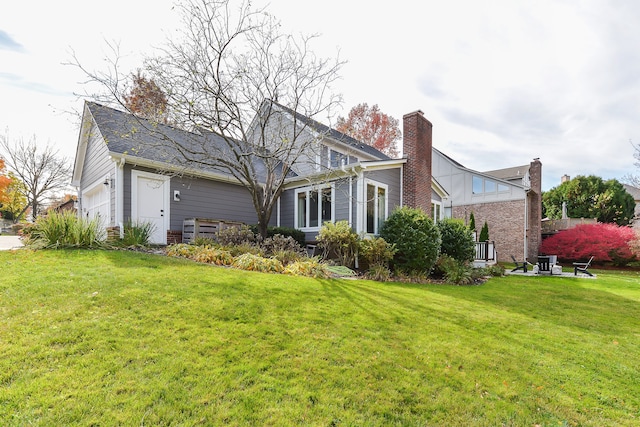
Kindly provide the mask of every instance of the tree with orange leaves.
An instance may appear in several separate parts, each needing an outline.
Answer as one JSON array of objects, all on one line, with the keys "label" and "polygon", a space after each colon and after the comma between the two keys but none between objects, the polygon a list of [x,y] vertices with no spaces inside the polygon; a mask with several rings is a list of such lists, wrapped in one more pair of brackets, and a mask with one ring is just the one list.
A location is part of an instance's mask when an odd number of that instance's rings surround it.
[{"label": "tree with orange leaves", "polygon": [[8,195],[7,190],[11,182],[11,178],[6,174],[5,164],[4,160],[0,157],[0,208],[2,204],[7,202]]},{"label": "tree with orange leaves", "polygon": [[147,78],[138,70],[137,74],[132,74],[132,86],[128,94],[124,95],[124,100],[127,110],[140,117],[146,118],[165,125],[168,121],[168,116],[167,107],[168,103],[166,95],[153,79]]},{"label": "tree with orange leaves", "polygon": [[398,156],[397,141],[401,138],[401,133],[398,120],[380,111],[377,104],[369,107],[367,103],[361,103],[351,109],[347,118],[339,117],[337,121],[337,130],[346,134],[360,141],[377,149],[390,157],[394,158]]}]

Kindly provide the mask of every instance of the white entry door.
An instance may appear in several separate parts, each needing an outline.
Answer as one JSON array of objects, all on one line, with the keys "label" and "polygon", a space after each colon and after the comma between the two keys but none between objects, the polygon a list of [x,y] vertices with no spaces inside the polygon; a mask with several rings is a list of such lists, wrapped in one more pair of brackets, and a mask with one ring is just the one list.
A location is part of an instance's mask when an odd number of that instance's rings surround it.
[{"label": "white entry door", "polygon": [[133,170],[132,173],[132,219],[134,223],[150,223],[153,227],[153,232],[150,243],[159,244],[166,244],[166,237],[169,226],[169,189],[170,177],[143,172]]}]

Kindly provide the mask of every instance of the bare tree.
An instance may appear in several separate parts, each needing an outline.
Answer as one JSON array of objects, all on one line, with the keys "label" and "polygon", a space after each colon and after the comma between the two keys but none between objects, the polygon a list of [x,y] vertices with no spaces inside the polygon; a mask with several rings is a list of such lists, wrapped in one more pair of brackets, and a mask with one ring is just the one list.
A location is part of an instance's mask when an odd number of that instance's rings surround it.
[{"label": "bare tree", "polygon": [[[636,175],[629,174],[623,177],[624,182],[637,188],[640,188],[640,174]],[[640,145],[637,145],[632,142],[631,143],[635,151],[634,152],[635,163],[633,164],[640,170]]]},{"label": "bare tree", "polygon": [[[168,40],[158,55],[145,59],[145,70],[166,96],[171,123],[204,136],[187,142],[171,140],[170,134],[165,136],[172,149],[171,163],[188,169],[208,167],[222,171],[234,177],[250,193],[257,216],[259,232],[265,236],[270,217],[292,168],[307,159],[321,136],[317,132],[306,132],[314,124],[305,117],[318,120],[329,116],[341,99],[331,91],[331,86],[338,78],[342,62],[337,58],[318,58],[310,48],[316,36],[281,34],[279,22],[263,9],[254,10],[248,1],[239,3],[228,0],[188,0],[176,6],[185,21],[179,38]],[[120,77],[130,74],[118,71],[118,57],[110,60],[111,70],[91,73],[74,57],[74,64],[82,69],[92,82],[101,83],[107,90],[107,96],[126,108],[124,95],[130,85]],[[212,143],[208,134],[221,138],[222,143]]]},{"label": "bare tree", "polygon": [[32,218],[35,221],[43,205],[58,192],[67,189],[69,185],[71,168],[67,160],[58,156],[58,151],[48,144],[44,146],[37,145],[35,136],[27,142],[20,138],[12,144],[6,136],[0,136],[0,148],[4,153],[4,158],[7,168],[25,185],[18,187],[28,202],[17,216],[21,217],[30,207]]}]

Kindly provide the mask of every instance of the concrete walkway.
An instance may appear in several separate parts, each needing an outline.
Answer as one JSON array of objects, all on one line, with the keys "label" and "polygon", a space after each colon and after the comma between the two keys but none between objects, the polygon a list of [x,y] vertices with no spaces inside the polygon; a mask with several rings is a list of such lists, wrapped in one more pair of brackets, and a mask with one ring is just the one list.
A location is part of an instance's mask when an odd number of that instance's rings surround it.
[{"label": "concrete walkway", "polygon": [[19,248],[23,246],[23,243],[19,236],[0,236],[0,250],[6,250],[15,249]]}]

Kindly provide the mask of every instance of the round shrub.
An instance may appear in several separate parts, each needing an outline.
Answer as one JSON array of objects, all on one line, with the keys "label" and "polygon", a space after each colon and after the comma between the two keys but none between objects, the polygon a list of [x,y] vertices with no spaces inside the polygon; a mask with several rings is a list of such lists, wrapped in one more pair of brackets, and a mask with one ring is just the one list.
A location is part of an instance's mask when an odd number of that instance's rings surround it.
[{"label": "round shrub", "polygon": [[390,243],[395,245],[397,250],[392,263],[396,269],[414,273],[429,273],[437,261],[441,244],[440,232],[428,215],[420,209],[403,207],[395,210],[385,222],[380,231],[380,236]]},{"label": "round shrub", "polygon": [[438,222],[437,226],[440,232],[442,242],[441,245],[441,254],[446,255],[460,262],[469,262],[473,261],[475,254],[475,244],[472,232],[460,219],[444,219]]}]

